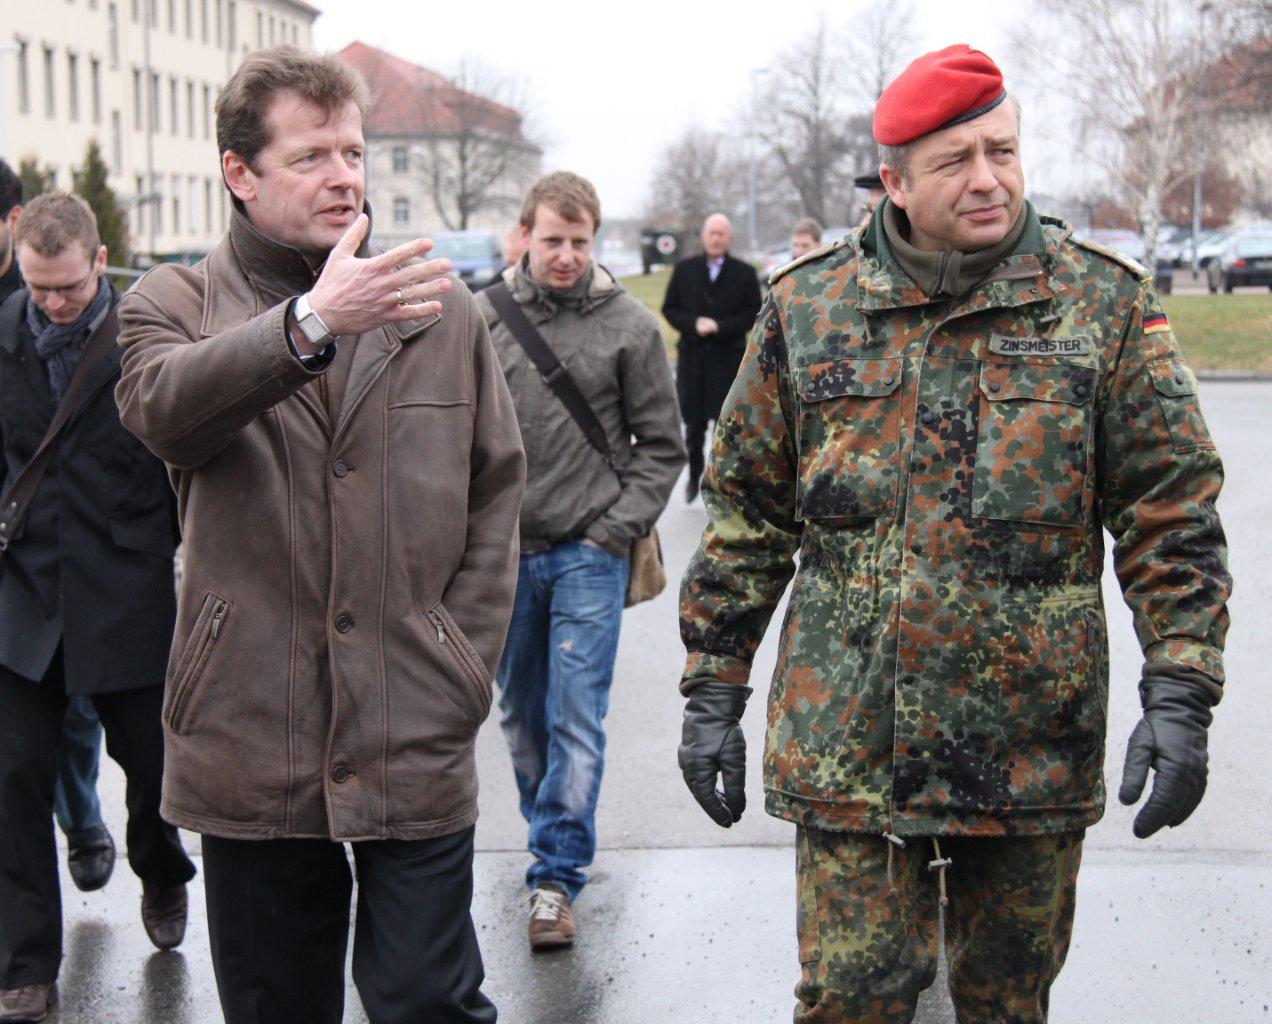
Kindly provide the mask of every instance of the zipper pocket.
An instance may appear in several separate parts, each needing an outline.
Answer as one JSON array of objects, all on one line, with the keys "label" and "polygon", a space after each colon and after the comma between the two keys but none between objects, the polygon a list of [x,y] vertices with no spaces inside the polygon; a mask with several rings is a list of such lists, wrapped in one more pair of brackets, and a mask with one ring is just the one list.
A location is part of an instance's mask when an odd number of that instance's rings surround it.
[{"label": "zipper pocket", "polygon": [[182,674],[175,682],[172,703],[168,718],[169,725],[173,732],[180,733],[204,674],[223,631],[225,621],[232,606],[229,602],[210,592],[206,598],[189,645],[190,653]]},{"label": "zipper pocket", "polygon": [[489,712],[492,696],[484,664],[439,601],[425,613],[436,631],[437,641],[460,670],[460,675],[477,700],[483,717]]}]

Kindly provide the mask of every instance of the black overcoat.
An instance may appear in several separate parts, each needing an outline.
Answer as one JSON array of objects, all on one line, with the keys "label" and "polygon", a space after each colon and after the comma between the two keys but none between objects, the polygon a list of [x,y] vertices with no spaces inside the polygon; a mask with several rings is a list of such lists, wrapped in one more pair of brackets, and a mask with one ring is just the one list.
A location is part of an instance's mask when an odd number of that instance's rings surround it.
[{"label": "black overcoat", "polygon": [[[756,271],[746,262],[727,255],[715,282],[710,281],[705,255],[699,255],[682,261],[674,268],[662,309],[663,316],[680,334],[677,350],[677,390],[682,416],[685,420],[712,420],[718,417],[725,397],[734,380],[745,349],[747,335],[761,306],[761,295]],[[699,316],[710,317],[718,322],[719,334],[701,337],[694,328]]]},{"label": "black overcoat", "polygon": [[[40,681],[60,641],[64,641],[67,691],[92,695],[163,683],[175,621],[173,555],[178,538],[175,501],[164,465],[121,425],[113,391],[120,375],[120,350],[114,346],[107,357],[88,368],[90,385],[60,435],[42,482],[0,565],[0,664],[31,680]],[[37,353],[24,313],[27,292],[22,288],[0,306],[0,493],[8,488],[37,449],[55,412],[46,366]]]}]

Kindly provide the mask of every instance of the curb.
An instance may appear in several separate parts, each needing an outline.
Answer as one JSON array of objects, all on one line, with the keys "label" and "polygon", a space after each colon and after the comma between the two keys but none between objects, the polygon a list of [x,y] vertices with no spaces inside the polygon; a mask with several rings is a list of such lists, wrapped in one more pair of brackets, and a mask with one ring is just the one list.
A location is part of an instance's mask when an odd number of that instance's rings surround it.
[{"label": "curb", "polygon": [[1238,370],[1194,370],[1195,375],[1199,380],[1223,382],[1272,382],[1272,372],[1264,371]]}]

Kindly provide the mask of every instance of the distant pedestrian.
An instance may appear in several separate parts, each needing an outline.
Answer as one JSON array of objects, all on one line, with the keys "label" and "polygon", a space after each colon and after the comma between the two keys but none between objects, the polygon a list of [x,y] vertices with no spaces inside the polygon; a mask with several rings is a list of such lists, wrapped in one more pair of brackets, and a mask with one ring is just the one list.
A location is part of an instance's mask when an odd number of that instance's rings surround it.
[{"label": "distant pedestrian", "polygon": [[709,423],[716,420],[742,360],[747,336],[762,302],[756,270],[747,263],[728,254],[733,239],[729,219],[719,212],[707,218],[701,230],[703,253],[677,263],[667,288],[662,309],[663,316],[681,334],[677,347],[676,382],[688,453],[687,501],[697,498],[704,462],[703,450]]},{"label": "distant pedestrian", "polygon": [[521,260],[526,250],[526,242],[520,223],[509,228],[504,237],[502,244],[502,250],[503,268],[490,279],[480,290],[492,287],[500,281],[503,270],[516,266]]},{"label": "distant pedestrian", "polygon": [[[115,862],[115,842],[103,820],[96,790],[103,731],[90,698],[79,694],[70,696],[61,736],[57,745],[57,780],[55,790],[55,818],[68,840],[68,868],[74,883],[83,891],[99,890],[110,878]],[[0,158],[0,305],[24,285],[14,245],[15,228],[22,211],[23,189],[21,181],[4,160]]]},{"label": "distant pedestrian", "polygon": [[61,908],[53,824],[57,753],[70,696],[86,696],[105,727],[107,749],[127,776],[129,861],[142,883],[141,915],[148,936],[159,949],[179,945],[186,926],[186,883],[195,874],[174,827],[160,820],[163,679],[174,626],[173,554],[176,543],[175,502],[163,465],[121,426],[112,390],[121,373],[116,310],[119,297],[104,276],[107,255],[90,208],[78,197],[54,191],[32,200],[16,225],[16,250],[26,284],[0,306],[0,674],[0,992],[0,1021],[39,1020],[55,1000],[62,945]]},{"label": "distant pedestrian", "polygon": [[[478,297],[511,390],[526,449],[529,476],[520,515],[521,552],[514,612],[498,677],[503,730],[508,741],[533,858],[525,879],[532,896],[528,941],[536,949],[572,944],[576,931],[571,905],[583,888],[596,846],[595,813],[604,764],[606,714],[628,580],[628,557],[635,539],[648,534],[662,511],[684,460],[670,369],[656,318],[592,258],[592,245],[601,221],[600,203],[592,183],[570,172],[555,172],[535,182],[524,200],[520,220],[527,255]],[[552,369],[541,365],[532,350],[553,361]]]},{"label": "distant pedestrian", "polygon": [[860,175],[854,178],[854,188],[866,192],[862,202],[862,215],[858,223],[858,227],[864,228],[869,222],[875,210],[886,195],[884,184],[877,171]]},{"label": "distant pedestrian", "polygon": [[1109,670],[1102,586],[1105,534],[1144,657],[1138,687],[1144,714],[1131,736],[1118,797],[1136,803],[1153,771],[1152,791],[1133,822],[1140,839],[1189,818],[1207,787],[1207,729],[1223,688],[1230,579],[1216,502],[1224,473],[1198,404],[1197,385],[1164,316],[1149,273],[1113,251],[1083,241],[1025,200],[1017,112],[990,57],[961,45],[919,57],[882,93],[872,121],[888,195],[864,229],[777,274],[721,425],[705,485],[710,521],[681,586],[681,630],[688,652],[680,765],[693,795],[717,824],[733,825],[745,808],[745,745],[740,726],[754,654],[789,581],[795,575],[768,702],[764,772],[766,810],[796,824],[799,963],[796,1024],[905,1024],[937,974],[938,929],[943,919],[950,991],[959,1021],[1042,1024],[1070,942],[1084,832],[1102,816]]},{"label": "distant pedestrian", "polygon": [[216,135],[233,213],[226,238],[197,266],[162,265],[137,284],[121,304],[124,373],[117,394],[124,423],[166,461],[181,499],[184,558],[164,726],[168,750],[164,816],[201,834],[211,956],[227,1024],[285,1021],[336,1024],[342,1019],[354,865],[358,897],[352,973],[371,1024],[494,1022],[496,1009],[482,993],[483,967],[470,911],[477,784],[473,744],[492,700],[491,674],[501,654],[515,588],[516,520],[525,464],[515,416],[483,319],[445,260],[420,261],[432,244],[420,238],[378,255],[364,201],[364,81],[342,60],[285,46],[256,51],[241,62],[216,101]]},{"label": "distant pedestrian", "polygon": [[815,218],[807,217],[798,221],[792,230],[791,247],[793,259],[798,259],[821,245],[823,230],[822,226]]}]

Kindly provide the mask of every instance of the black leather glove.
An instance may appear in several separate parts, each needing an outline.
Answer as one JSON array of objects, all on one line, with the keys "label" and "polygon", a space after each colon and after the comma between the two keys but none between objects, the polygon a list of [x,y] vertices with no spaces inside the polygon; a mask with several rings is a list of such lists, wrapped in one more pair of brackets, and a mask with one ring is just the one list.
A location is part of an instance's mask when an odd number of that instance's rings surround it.
[{"label": "black leather glove", "polygon": [[1124,805],[1134,804],[1142,794],[1151,765],[1155,772],[1151,793],[1134,820],[1133,831],[1137,838],[1147,838],[1164,826],[1174,827],[1182,823],[1198,805],[1205,791],[1208,769],[1207,730],[1212,720],[1213,694],[1201,685],[1163,676],[1145,676],[1140,685],[1144,715],[1130,736],[1119,797]]},{"label": "black leather glove", "polygon": [[[687,786],[699,804],[717,824],[727,828],[740,819],[745,808],[745,773],[746,745],[740,722],[751,687],[709,680],[698,684],[690,690],[684,713],[681,744],[678,749],[678,762]],[[723,792],[716,789],[717,774],[723,776]]]}]

